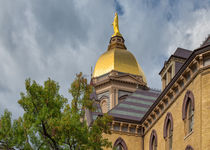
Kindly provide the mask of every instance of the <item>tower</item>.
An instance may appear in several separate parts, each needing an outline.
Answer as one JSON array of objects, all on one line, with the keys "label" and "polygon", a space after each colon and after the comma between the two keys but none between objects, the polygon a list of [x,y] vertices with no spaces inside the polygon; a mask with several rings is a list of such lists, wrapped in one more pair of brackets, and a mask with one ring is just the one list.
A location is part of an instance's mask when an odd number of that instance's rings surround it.
[{"label": "tower", "polygon": [[[124,43],[124,39],[122,35],[119,31],[117,13],[113,23],[114,33],[110,40],[108,48],[106,52],[100,56],[96,64],[92,77],[92,83],[96,90],[91,94],[91,98],[94,102],[96,109],[95,111],[86,110],[86,117],[87,123],[90,127],[97,117],[101,117],[104,113],[108,111],[108,115],[112,117],[112,122],[110,125],[111,134],[103,134],[103,137],[112,142],[112,146],[116,148],[125,150],[130,149],[134,150],[163,149],[184,149],[186,150],[210,148],[209,141],[210,132],[209,127],[210,121],[209,117],[210,109],[210,48],[210,37],[198,48],[193,51],[181,48],[177,48],[176,50],[165,63],[159,74],[161,75],[162,81],[162,91],[157,90],[147,87],[146,79],[142,70],[135,58],[127,49]],[[111,150],[111,148],[105,148],[103,149]]]},{"label": "tower", "polygon": [[117,14],[116,12],[113,24],[112,24],[114,29],[114,33],[111,38],[106,52],[101,55],[98,60],[95,66],[94,71],[92,75],[92,83],[95,88],[95,91],[97,96],[97,100],[101,107],[103,113],[105,113],[117,105],[119,102],[124,100],[127,96],[136,91],[137,88],[147,88],[147,83],[146,78],[143,71],[138,63],[132,53],[128,51],[124,43],[124,39],[120,32],[119,33],[118,18]]}]

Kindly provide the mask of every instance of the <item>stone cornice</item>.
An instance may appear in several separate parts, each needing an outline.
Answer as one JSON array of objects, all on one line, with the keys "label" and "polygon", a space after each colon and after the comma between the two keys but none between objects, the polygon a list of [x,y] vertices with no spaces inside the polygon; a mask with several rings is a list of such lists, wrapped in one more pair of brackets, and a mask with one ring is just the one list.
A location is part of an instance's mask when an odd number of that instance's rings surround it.
[{"label": "stone cornice", "polygon": [[[180,81],[182,77],[184,81],[183,74],[184,73],[186,68],[189,66],[190,69],[193,68],[192,65],[197,62],[199,66],[198,66],[199,68],[202,67],[201,60],[202,62],[202,55],[200,55],[200,54],[208,52],[210,49],[210,45],[206,46],[205,46],[197,49],[193,51],[193,52],[185,62],[182,66],[181,68],[176,74],[171,81],[162,92],[159,97],[158,97],[156,101],[149,110],[143,118],[142,121],[144,121],[147,116],[153,109],[161,100],[167,93],[170,88],[172,88],[172,87],[175,83]],[[191,67],[190,65],[191,63]],[[178,79],[180,80],[177,80]]]},{"label": "stone cornice", "polygon": [[[143,80],[141,76],[133,75],[126,73],[122,73],[124,74],[119,73],[116,71],[111,71],[111,72],[107,74],[102,77],[92,78],[92,82],[94,86],[95,87],[109,83],[111,81],[116,81],[121,83],[136,84],[134,85],[146,86],[146,84]],[[124,77],[130,77],[130,78],[134,80],[132,81],[128,81],[121,79]]]},{"label": "stone cornice", "polygon": [[187,82],[183,87],[179,93],[172,99],[171,98],[170,102],[166,103],[162,102],[159,103],[162,103],[164,106],[162,110],[162,112],[159,108],[155,108],[155,109],[159,109],[159,113],[157,114],[155,115],[157,115],[156,118],[149,123],[147,122],[149,121],[144,121],[142,124],[144,128],[145,126],[145,130],[146,129],[144,134],[146,134],[155,124],[163,115],[170,107],[183,92],[187,87],[193,80],[197,75],[201,73],[207,69],[210,69],[210,66],[206,66],[208,67],[204,67],[204,68],[199,70],[192,78],[192,79]]},{"label": "stone cornice", "polygon": [[118,121],[114,121],[113,119],[111,126],[111,129],[112,133],[122,134],[131,135],[138,136],[142,136],[143,134],[143,129],[141,125],[132,123]]},{"label": "stone cornice", "polygon": [[203,65],[203,59],[204,55],[206,57],[210,56],[210,52],[207,50],[210,50],[210,46],[209,48],[204,50],[206,51],[201,51],[195,50],[188,60],[185,63],[169,84],[161,94],[146,114],[141,121],[141,123],[144,127],[146,129],[145,132],[146,133],[168,109],[176,100],[182,93],[187,87],[195,78],[198,74],[202,73],[205,70],[210,68],[210,65],[204,66]]}]

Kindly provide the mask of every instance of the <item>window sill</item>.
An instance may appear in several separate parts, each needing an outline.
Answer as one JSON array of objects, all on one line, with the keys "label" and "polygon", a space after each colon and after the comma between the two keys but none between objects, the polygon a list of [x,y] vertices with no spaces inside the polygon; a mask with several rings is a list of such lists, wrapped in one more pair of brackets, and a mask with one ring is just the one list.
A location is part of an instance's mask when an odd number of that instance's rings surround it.
[{"label": "window sill", "polygon": [[184,138],[184,140],[188,138],[193,132],[193,129],[191,132],[187,134]]}]

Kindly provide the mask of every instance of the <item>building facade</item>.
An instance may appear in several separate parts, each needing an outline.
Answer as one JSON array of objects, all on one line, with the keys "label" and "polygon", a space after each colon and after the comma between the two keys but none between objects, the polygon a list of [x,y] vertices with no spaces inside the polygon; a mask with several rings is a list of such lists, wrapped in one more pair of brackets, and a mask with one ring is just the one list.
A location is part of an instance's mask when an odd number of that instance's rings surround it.
[{"label": "building facade", "polygon": [[111,128],[112,134],[104,134],[103,136],[109,139],[117,150],[204,150],[210,150],[210,38],[209,36],[200,47],[192,51],[180,48],[176,49],[173,55],[165,62],[160,74],[162,82],[162,91],[152,89],[147,86],[147,81],[143,71],[134,57],[127,49],[124,43],[124,39],[119,32],[118,21],[115,15],[115,20],[114,33],[110,40],[108,48],[106,52],[100,56],[95,66],[91,81],[96,91],[91,96],[97,107],[96,112],[86,111],[87,121],[89,125],[100,115],[107,113],[113,117]]}]

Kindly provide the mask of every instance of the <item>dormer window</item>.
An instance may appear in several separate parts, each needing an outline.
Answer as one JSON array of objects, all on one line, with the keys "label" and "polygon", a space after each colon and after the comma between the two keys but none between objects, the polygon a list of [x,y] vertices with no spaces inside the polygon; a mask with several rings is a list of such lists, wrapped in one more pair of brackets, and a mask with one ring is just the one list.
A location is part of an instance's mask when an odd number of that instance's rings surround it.
[{"label": "dormer window", "polygon": [[186,50],[187,49],[178,48],[177,49],[173,55],[171,55],[169,59],[165,62],[163,67],[159,74],[160,74],[160,75],[162,79],[162,89],[163,91],[168,84],[169,84],[172,79],[180,69],[188,57],[191,55],[192,51]]}]

